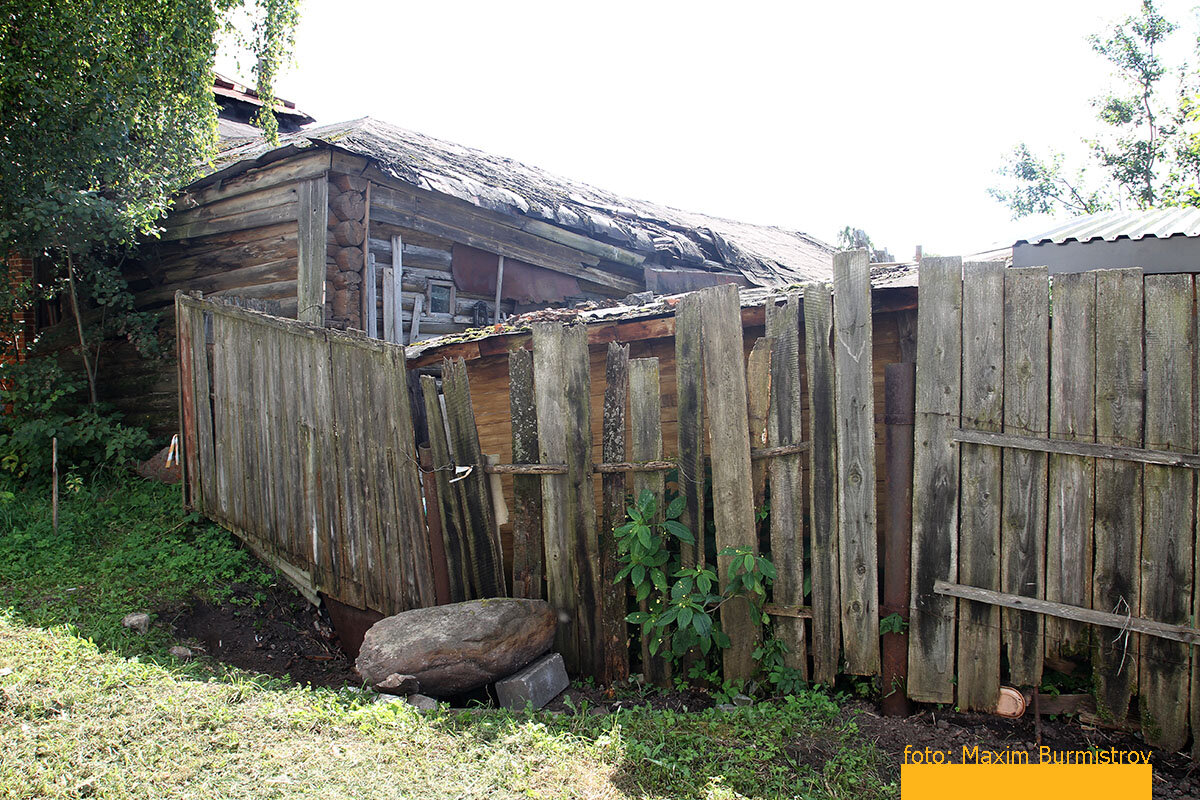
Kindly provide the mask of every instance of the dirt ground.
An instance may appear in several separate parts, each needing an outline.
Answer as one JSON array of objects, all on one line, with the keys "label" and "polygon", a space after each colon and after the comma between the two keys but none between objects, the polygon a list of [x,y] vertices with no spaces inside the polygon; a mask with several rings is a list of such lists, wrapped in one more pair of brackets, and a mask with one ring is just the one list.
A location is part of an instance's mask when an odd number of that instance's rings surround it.
[{"label": "dirt ground", "polygon": [[[959,762],[963,746],[994,750],[1026,750],[1032,764],[1038,757],[1034,723],[1030,715],[1018,720],[1010,720],[983,714],[965,714],[924,710],[906,718],[883,718],[873,704],[862,703],[847,707],[845,713],[856,722],[864,737],[873,742],[886,756],[890,778],[898,778],[906,747],[951,751]],[[1157,800],[1173,800],[1177,798],[1200,800],[1200,766],[1183,756],[1155,751],[1134,735],[1087,726],[1070,717],[1042,718],[1042,744],[1056,752],[1078,750],[1113,748],[1151,753],[1154,776],[1153,797]]]},{"label": "dirt ground", "polygon": [[[248,598],[248,590],[235,587],[235,601],[216,606],[198,601],[191,606],[161,611],[161,618],[171,621],[181,642],[217,660],[245,669],[318,686],[360,685],[351,661],[343,654],[329,625],[299,594],[282,586],[256,607],[238,601]],[[884,778],[898,779],[906,747],[951,751],[957,759],[964,746],[992,750],[1026,750],[1034,762],[1038,753],[1032,717],[1010,720],[988,715],[922,710],[908,718],[883,718],[873,703],[859,702],[847,706],[844,713],[857,724],[864,738],[874,743],[884,755]],[[1155,800],[1200,800],[1200,766],[1184,756],[1154,751],[1135,735],[1087,726],[1072,717],[1042,718],[1042,743],[1057,751],[1117,748],[1152,753]],[[638,692],[632,687],[615,691],[594,687],[574,685],[545,707],[547,711],[569,713],[586,707],[602,714],[624,707],[648,706],[657,710],[698,711],[715,706],[714,698],[701,691]],[[797,754],[803,760],[829,758],[833,753],[820,753],[821,747],[835,743],[796,742]],[[484,689],[451,704],[464,707],[490,701]]]},{"label": "dirt ground", "polygon": [[265,601],[256,607],[243,602],[249,598],[248,587],[234,586],[234,602],[213,605],[197,600],[189,606],[160,611],[159,618],[170,622],[181,642],[192,649],[222,662],[246,670],[279,677],[288,676],[296,683],[335,688],[346,684],[361,685],[352,663],[337,645],[337,639],[326,620],[322,620],[311,605],[290,587],[273,590]]}]

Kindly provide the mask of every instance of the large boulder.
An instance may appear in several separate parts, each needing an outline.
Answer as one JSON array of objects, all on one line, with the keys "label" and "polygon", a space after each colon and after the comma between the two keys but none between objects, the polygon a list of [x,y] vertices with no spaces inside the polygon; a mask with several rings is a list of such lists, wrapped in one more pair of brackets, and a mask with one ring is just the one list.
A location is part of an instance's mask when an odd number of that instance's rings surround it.
[{"label": "large boulder", "polygon": [[446,697],[488,684],[519,670],[549,650],[554,640],[557,618],[549,604],[541,600],[493,598],[412,610],[379,620],[367,631],[356,661],[357,672],[369,684],[381,683],[394,673],[416,677],[422,693],[437,697]]}]

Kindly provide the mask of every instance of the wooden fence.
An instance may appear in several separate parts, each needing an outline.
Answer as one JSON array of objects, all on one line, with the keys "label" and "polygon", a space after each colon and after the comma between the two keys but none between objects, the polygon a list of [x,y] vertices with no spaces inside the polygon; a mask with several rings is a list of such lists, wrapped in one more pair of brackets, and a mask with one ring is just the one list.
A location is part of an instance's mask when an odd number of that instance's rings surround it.
[{"label": "wooden fence", "polygon": [[1192,275],[1143,275],[1137,270],[1108,270],[1054,276],[1052,283],[1042,268],[1006,269],[999,263],[970,264],[946,258],[925,260],[920,268],[909,694],[914,699],[991,711],[1002,679],[1021,687],[1040,687],[1044,665],[1077,655],[1091,656],[1099,715],[1117,724],[1127,720],[1135,694],[1141,728],[1149,741],[1173,751],[1186,743],[1189,727],[1200,731],[1200,633],[1192,622],[1199,616],[1196,471],[1200,466],[1196,438],[1197,322]]}]

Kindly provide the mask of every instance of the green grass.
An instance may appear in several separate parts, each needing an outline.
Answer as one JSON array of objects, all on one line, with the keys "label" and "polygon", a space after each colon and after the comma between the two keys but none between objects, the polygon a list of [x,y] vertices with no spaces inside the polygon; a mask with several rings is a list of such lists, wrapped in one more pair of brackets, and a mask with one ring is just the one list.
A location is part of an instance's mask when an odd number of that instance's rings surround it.
[{"label": "green grass", "polygon": [[299,687],[276,679],[152,658],[166,643],[164,630],[136,638],[119,627],[124,613],[200,594],[220,598],[234,581],[264,586],[274,579],[218,528],[184,519],[171,489],[138,483],[119,490],[84,491],[66,499],[58,536],[49,532],[46,503],[22,493],[0,508],[0,791],[0,798],[275,798],[738,797],[869,798],[897,796],[896,786],[880,784],[876,751],[862,744],[829,696],[815,691],[726,713],[714,710],[690,714],[633,709],[609,715],[513,713],[494,710],[442,711],[422,716],[402,703],[374,704],[374,695]]}]

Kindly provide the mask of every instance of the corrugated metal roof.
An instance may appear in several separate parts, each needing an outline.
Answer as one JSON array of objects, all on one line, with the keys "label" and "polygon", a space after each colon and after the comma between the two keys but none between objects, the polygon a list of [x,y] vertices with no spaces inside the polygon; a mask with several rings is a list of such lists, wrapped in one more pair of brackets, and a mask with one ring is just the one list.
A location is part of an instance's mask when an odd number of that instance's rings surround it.
[{"label": "corrugated metal roof", "polygon": [[1125,238],[1137,240],[1147,237],[1164,238],[1179,235],[1190,237],[1200,236],[1200,208],[1164,208],[1147,211],[1111,211],[1078,217],[1036,236],[1018,240],[1015,244],[1061,244],[1068,241],[1088,242],[1099,239],[1110,242]]}]

